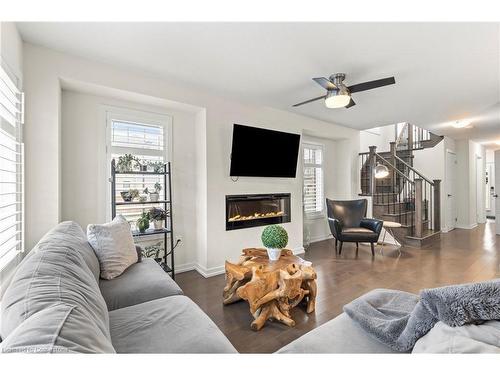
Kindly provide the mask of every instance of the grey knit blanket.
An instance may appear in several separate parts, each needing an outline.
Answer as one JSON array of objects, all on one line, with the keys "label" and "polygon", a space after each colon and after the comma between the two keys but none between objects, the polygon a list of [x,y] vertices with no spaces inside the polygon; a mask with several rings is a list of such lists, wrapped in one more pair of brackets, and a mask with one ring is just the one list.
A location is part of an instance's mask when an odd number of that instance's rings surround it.
[{"label": "grey knit blanket", "polygon": [[471,323],[478,324],[490,320],[500,320],[500,278],[486,282],[449,286],[423,290],[417,295],[401,291],[384,289],[376,289],[356,299],[344,306],[344,310],[348,316],[359,324],[365,331],[376,339],[397,351],[406,352],[411,350],[418,339],[431,330],[439,320],[452,327],[460,326]]}]

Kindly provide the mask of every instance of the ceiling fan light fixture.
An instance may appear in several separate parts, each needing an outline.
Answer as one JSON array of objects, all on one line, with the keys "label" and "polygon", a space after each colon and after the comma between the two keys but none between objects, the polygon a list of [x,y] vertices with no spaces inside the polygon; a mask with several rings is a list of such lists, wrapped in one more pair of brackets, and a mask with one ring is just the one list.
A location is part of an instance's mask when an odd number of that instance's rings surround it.
[{"label": "ceiling fan light fixture", "polygon": [[378,179],[387,177],[389,174],[389,170],[386,165],[378,164],[377,165],[375,169],[375,178]]},{"label": "ceiling fan light fixture", "polygon": [[330,90],[327,95],[325,99],[325,106],[328,108],[340,108],[344,107],[348,105],[351,99],[351,98],[347,90]]}]

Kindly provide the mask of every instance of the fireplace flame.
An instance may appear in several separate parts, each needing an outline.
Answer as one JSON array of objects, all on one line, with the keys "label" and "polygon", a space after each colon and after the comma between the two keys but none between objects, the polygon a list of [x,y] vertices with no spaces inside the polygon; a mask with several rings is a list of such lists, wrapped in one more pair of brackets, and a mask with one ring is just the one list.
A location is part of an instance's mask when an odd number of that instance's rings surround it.
[{"label": "fireplace flame", "polygon": [[276,211],[278,212],[258,213],[254,213],[253,215],[245,216],[240,215],[236,215],[228,219],[229,222],[242,221],[252,220],[257,219],[262,219],[272,217],[277,217],[284,216],[284,211]]}]

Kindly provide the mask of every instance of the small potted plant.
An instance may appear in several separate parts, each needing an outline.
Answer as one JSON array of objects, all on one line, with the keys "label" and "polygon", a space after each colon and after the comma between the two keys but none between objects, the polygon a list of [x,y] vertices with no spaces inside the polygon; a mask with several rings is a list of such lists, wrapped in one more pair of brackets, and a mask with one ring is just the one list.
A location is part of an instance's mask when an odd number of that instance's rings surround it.
[{"label": "small potted plant", "polygon": [[137,198],[139,197],[139,191],[136,189],[131,189],[128,191],[131,197],[132,201]]},{"label": "small potted plant", "polygon": [[161,208],[157,207],[154,207],[150,209],[149,214],[150,219],[153,221],[155,230],[159,230],[164,228],[164,222],[168,216],[168,212]]},{"label": "small potted plant", "polygon": [[138,228],[139,232],[143,233],[148,229],[150,225],[149,224],[150,220],[149,216],[149,212],[147,212],[143,211],[136,223]]},{"label": "small potted plant", "polygon": [[150,246],[146,246],[142,252],[143,257],[150,258],[154,258],[156,262],[160,263],[162,259],[160,255],[164,250],[160,243],[155,244]]},{"label": "small potted plant", "polygon": [[119,156],[118,161],[116,165],[116,170],[121,173],[132,172],[134,168],[138,163],[138,161],[136,157],[131,154],[124,154],[126,155]]},{"label": "small potted plant", "polygon": [[262,243],[266,247],[269,259],[272,260],[278,260],[281,254],[281,250],[287,245],[288,241],[288,235],[286,230],[282,226],[276,225],[270,225],[263,230],[261,237]]},{"label": "small potted plant", "polygon": [[163,173],[164,169],[164,163],[160,161],[151,161],[147,163],[149,164],[148,165],[152,170],[153,172],[158,173]]},{"label": "small potted plant", "polygon": [[147,194],[149,194],[151,203],[152,202],[158,202],[159,200],[159,194],[162,189],[162,187],[160,183],[158,182],[156,182],[154,186],[154,191],[150,192],[148,188],[144,189],[144,193]]}]

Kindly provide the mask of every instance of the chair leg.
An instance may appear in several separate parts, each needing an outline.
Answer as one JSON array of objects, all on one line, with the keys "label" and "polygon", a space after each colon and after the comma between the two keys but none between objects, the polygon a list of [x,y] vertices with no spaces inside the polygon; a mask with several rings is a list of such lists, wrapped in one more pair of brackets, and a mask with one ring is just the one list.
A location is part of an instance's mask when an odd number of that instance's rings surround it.
[{"label": "chair leg", "polygon": [[337,237],[336,239],[335,237],[335,249],[337,252],[338,241]]},{"label": "chair leg", "polygon": [[344,242],[340,241],[339,256],[341,254],[342,250],[343,243]]},{"label": "chair leg", "polygon": [[356,243],[356,257],[358,254],[359,248],[359,244],[357,241]]},{"label": "chair leg", "polygon": [[369,243],[371,244],[371,248],[372,256],[373,258],[375,256],[374,247],[374,243],[373,242]]}]

